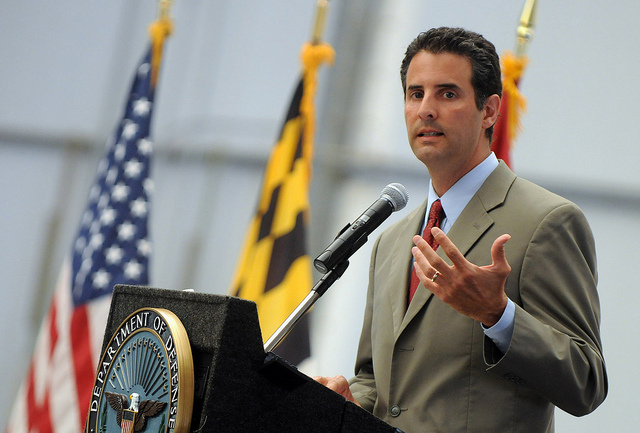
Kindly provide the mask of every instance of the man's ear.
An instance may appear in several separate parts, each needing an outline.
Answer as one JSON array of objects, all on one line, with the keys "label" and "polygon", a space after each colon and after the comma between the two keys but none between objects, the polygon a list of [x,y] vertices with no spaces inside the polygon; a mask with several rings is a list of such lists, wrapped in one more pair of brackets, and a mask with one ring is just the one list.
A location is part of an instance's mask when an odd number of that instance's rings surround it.
[{"label": "man's ear", "polygon": [[497,94],[493,94],[487,98],[483,109],[484,113],[483,126],[486,130],[487,129],[494,125],[497,121],[500,113],[501,98]]}]

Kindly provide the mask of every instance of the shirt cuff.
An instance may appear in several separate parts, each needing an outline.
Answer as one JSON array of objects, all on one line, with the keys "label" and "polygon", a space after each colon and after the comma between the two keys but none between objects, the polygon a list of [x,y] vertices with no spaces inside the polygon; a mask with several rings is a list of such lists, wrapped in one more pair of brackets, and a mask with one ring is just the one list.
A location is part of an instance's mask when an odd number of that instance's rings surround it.
[{"label": "shirt cuff", "polygon": [[491,339],[502,353],[505,354],[509,347],[513,333],[515,318],[515,304],[509,298],[507,304],[501,317],[497,323],[491,327],[487,328],[481,324],[485,335]]}]

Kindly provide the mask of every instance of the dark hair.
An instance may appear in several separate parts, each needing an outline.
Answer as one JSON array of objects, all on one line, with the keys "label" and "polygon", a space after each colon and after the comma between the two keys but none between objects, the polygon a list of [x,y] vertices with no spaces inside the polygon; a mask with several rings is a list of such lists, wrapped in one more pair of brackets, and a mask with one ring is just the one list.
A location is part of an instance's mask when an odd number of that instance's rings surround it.
[{"label": "dark hair", "polygon": [[[406,98],[406,77],[410,62],[418,52],[423,51],[435,54],[442,53],[453,53],[467,58],[471,61],[472,71],[471,83],[474,89],[476,106],[480,111],[484,106],[488,97],[494,94],[502,95],[502,83],[499,57],[493,44],[481,35],[461,28],[439,27],[419,34],[408,46],[400,68],[400,72],[403,89]],[[493,126],[485,132],[490,141],[493,134]]]}]

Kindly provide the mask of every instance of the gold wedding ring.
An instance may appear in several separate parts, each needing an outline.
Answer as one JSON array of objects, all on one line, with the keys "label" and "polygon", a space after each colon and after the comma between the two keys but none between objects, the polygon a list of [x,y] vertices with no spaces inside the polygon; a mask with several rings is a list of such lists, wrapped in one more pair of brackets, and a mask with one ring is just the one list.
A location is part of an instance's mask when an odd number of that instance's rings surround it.
[{"label": "gold wedding ring", "polygon": [[436,278],[441,274],[437,271],[436,270],[434,274],[431,278],[431,281],[434,282],[435,282]]}]

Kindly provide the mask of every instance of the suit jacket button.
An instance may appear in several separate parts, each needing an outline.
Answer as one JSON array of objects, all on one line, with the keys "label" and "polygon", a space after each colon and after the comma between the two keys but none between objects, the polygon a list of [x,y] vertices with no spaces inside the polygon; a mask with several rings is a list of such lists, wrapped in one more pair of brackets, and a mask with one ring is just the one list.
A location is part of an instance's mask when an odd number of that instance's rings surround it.
[{"label": "suit jacket button", "polygon": [[399,406],[395,405],[390,408],[390,415],[393,417],[398,417],[401,413],[401,409]]}]

